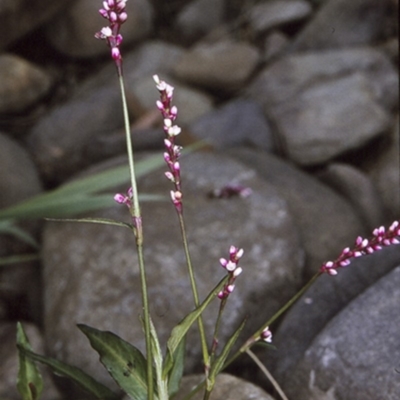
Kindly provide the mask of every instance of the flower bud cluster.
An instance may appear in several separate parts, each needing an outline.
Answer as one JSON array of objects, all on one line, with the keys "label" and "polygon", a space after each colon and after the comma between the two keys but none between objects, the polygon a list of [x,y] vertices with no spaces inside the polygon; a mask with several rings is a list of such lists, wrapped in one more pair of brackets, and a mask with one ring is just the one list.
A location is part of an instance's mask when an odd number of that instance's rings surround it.
[{"label": "flower bud cluster", "polygon": [[114,199],[117,203],[122,204],[126,204],[129,210],[132,206],[133,193],[132,188],[129,188],[126,195],[125,195],[118,193],[114,196]]},{"label": "flower bud cluster", "polygon": [[351,263],[351,259],[360,257],[361,256],[371,254],[382,249],[382,247],[400,243],[400,221],[394,221],[387,231],[384,226],[374,229],[371,239],[364,239],[361,237],[357,237],[354,249],[346,248],[344,249],[336,260],[326,262],[321,266],[320,271],[327,273],[330,275],[337,275],[337,268],[346,267]]},{"label": "flower bud cluster", "polygon": [[120,71],[122,64],[122,57],[119,48],[123,40],[122,36],[119,32],[122,24],[127,20],[127,14],[125,10],[127,0],[107,0],[103,1],[103,7],[99,11],[100,15],[109,21],[109,26],[103,28],[95,34],[95,38],[106,40],[111,50],[111,55]]},{"label": "flower bud cluster", "polygon": [[272,333],[269,328],[268,326],[266,327],[265,327],[261,334],[261,339],[266,342],[268,343],[272,343]]},{"label": "flower bud cluster", "polygon": [[242,268],[238,266],[239,261],[242,257],[244,253],[243,249],[236,248],[235,246],[230,246],[230,252],[229,259],[227,260],[223,258],[220,259],[220,263],[223,268],[227,270],[229,277],[228,281],[225,285],[223,289],[218,293],[218,297],[222,300],[227,298],[233,291],[235,287],[235,281],[238,276],[242,273]]},{"label": "flower bud cluster", "polygon": [[174,143],[176,136],[180,134],[181,128],[173,123],[177,117],[178,112],[177,107],[172,105],[173,92],[174,88],[165,82],[160,80],[158,76],[154,74],[153,78],[160,93],[160,100],[156,102],[157,107],[160,111],[164,119],[163,126],[165,134],[164,145],[165,147],[164,158],[169,170],[164,174],[174,185],[174,190],[171,191],[171,199],[177,211],[182,213],[182,197],[180,171],[180,165],[179,160],[182,148]]}]

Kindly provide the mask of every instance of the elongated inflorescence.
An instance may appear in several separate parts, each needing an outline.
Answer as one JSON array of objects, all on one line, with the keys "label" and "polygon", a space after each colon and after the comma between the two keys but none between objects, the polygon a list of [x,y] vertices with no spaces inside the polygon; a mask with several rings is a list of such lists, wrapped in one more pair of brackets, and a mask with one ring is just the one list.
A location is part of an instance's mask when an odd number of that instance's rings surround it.
[{"label": "elongated inflorescence", "polygon": [[172,102],[174,87],[159,79],[157,75],[152,76],[160,93],[160,100],[156,102],[157,107],[160,111],[164,119],[163,122],[163,127],[165,134],[164,144],[165,146],[164,158],[169,170],[164,174],[174,185],[174,190],[171,191],[171,199],[177,211],[182,213],[182,197],[179,159],[181,154],[182,147],[175,144],[175,137],[180,134],[182,128],[172,123],[176,120],[178,111],[176,106],[172,106]]},{"label": "elongated inflorescence", "polygon": [[321,266],[320,271],[333,275],[338,274],[337,269],[348,266],[353,258],[357,258],[361,256],[371,254],[382,249],[384,247],[400,243],[400,221],[394,221],[387,231],[384,226],[379,227],[374,230],[370,239],[364,239],[361,237],[357,238],[353,249],[345,248],[336,260],[326,262]]},{"label": "elongated inflorescence", "polygon": [[103,28],[95,34],[95,37],[99,39],[106,40],[111,50],[111,55],[115,62],[120,75],[122,72],[122,58],[120,48],[123,38],[119,32],[122,24],[126,21],[128,16],[125,10],[127,0],[106,0],[102,2],[104,7],[99,10],[100,15],[109,21],[109,26]]},{"label": "elongated inflorescence", "polygon": [[220,259],[220,263],[223,268],[228,272],[229,276],[228,282],[227,282],[222,290],[218,294],[219,299],[226,299],[233,291],[235,287],[235,283],[236,279],[242,272],[242,268],[238,266],[239,261],[242,257],[245,251],[234,246],[230,246],[230,251],[229,260],[222,258]]}]

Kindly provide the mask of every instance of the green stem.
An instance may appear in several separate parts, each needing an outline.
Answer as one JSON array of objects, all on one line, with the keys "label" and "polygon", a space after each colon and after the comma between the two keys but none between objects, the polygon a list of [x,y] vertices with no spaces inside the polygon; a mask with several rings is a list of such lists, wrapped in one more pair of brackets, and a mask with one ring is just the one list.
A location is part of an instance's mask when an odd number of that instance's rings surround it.
[{"label": "green stem", "polygon": [[213,336],[213,340],[210,357],[210,364],[212,363],[216,352],[218,341],[219,328],[221,323],[223,310],[224,310],[227,300],[227,298],[225,298],[221,300],[218,314],[216,322]]},{"label": "green stem", "polygon": [[250,349],[247,349],[246,352],[252,359],[264,374],[274,387],[274,388],[283,400],[288,400],[288,399],[278,383],[262,362],[259,359]]},{"label": "green stem", "polygon": [[131,138],[129,117],[122,72],[119,68],[118,74],[121,92],[122,100],[127,149],[131,181],[132,192],[133,196],[132,201],[132,206],[130,210],[133,221],[133,230],[135,235],[140,275],[142,298],[142,302],[144,317],[144,324],[146,348],[147,372],[148,400],[153,400],[154,396],[152,357],[151,337],[150,318],[150,314],[148,298],[146,274],[143,253],[143,231],[142,220],[139,202],[135,171],[134,159]]},{"label": "green stem", "polygon": [[282,307],[265,323],[253,334],[235,354],[225,363],[224,368],[231,364],[236,358],[249,349],[259,340],[262,332],[283,314],[303,295],[322,273],[321,271],[318,271],[303,288],[299,291]]},{"label": "green stem", "polygon": [[[183,243],[187,264],[189,277],[195,305],[196,309],[200,305],[199,299],[198,292],[196,283],[188,245],[184,220],[182,212],[178,212],[180,226]],[[198,319],[198,324],[204,363],[207,373],[210,365],[210,361],[203,320],[201,314]]]}]

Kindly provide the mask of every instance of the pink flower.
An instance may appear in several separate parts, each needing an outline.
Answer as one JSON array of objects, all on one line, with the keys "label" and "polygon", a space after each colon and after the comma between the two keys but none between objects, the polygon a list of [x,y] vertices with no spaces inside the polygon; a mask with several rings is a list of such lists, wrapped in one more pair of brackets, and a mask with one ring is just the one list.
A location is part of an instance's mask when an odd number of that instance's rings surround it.
[{"label": "pink flower", "polygon": [[103,3],[103,7],[99,11],[101,16],[109,21],[109,26],[103,28],[95,34],[95,37],[99,39],[106,40],[108,45],[111,49],[111,55],[117,66],[119,73],[122,73],[122,58],[119,47],[123,39],[119,33],[121,26],[127,19],[127,13],[125,12],[126,0],[105,0]]},{"label": "pink flower", "polygon": [[382,226],[374,230],[370,239],[359,237],[355,240],[355,245],[353,249],[347,248],[344,249],[336,260],[326,262],[321,266],[320,271],[332,275],[337,275],[337,269],[348,266],[353,258],[357,258],[366,255],[371,254],[382,249],[382,247],[400,243],[399,237],[400,237],[400,221],[394,221],[387,231],[384,226]]},{"label": "pink flower", "polygon": [[242,272],[242,268],[238,267],[239,260],[241,259],[244,253],[243,249],[236,248],[235,246],[231,246],[230,251],[229,260],[222,258],[219,260],[222,267],[228,271],[229,277],[228,281],[222,290],[218,293],[218,297],[222,300],[227,298],[233,291],[235,287],[234,283],[236,279]]},{"label": "pink flower", "polygon": [[181,132],[181,128],[173,123],[177,117],[178,112],[177,107],[171,105],[174,88],[165,82],[159,79],[158,75],[154,75],[153,78],[160,93],[160,99],[156,103],[157,108],[159,109],[164,119],[163,121],[163,125],[165,136],[164,143],[165,149],[164,158],[169,170],[165,174],[166,178],[174,184],[175,190],[171,191],[171,199],[177,211],[182,213],[182,197],[180,173],[180,165],[179,160],[182,148],[175,144],[175,139]]}]

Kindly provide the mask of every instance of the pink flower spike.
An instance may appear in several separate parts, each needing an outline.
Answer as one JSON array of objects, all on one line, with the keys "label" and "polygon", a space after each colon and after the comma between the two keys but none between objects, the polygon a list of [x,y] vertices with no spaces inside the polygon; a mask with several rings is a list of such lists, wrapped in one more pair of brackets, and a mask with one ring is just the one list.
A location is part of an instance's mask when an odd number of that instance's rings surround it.
[{"label": "pink flower spike", "polygon": [[329,261],[325,263],[325,267],[328,268],[332,268],[334,264],[332,261]]},{"label": "pink flower spike", "polygon": [[334,276],[338,274],[337,270],[330,268],[332,269],[329,269],[326,271],[329,275]]},{"label": "pink flower spike", "polygon": [[347,247],[344,249],[343,250],[341,254],[343,256],[350,254],[351,252],[349,247]]},{"label": "pink flower spike", "polygon": [[180,165],[178,161],[176,161],[173,166],[173,168],[175,172],[179,172],[180,170]]},{"label": "pink flower spike", "polygon": [[120,51],[118,47],[113,47],[111,51],[112,58],[115,60],[120,60],[121,58],[121,56]]},{"label": "pink flower spike", "polygon": [[124,204],[126,200],[126,196],[123,195],[119,193],[117,193],[114,197],[114,199],[116,202],[120,204]]},{"label": "pink flower spike", "polygon": [[267,341],[265,342],[271,343],[272,341],[272,332],[270,331],[268,326],[262,331],[261,336],[262,340]]},{"label": "pink flower spike", "polygon": [[237,265],[237,264],[231,261],[229,261],[226,266],[227,271],[232,272],[236,269]]},{"label": "pink flower spike", "polygon": [[164,144],[167,149],[171,148],[172,146],[172,144],[170,140],[168,139],[164,139]]},{"label": "pink flower spike", "polygon": [[112,10],[109,14],[109,18],[110,22],[115,23],[118,19],[118,18],[117,14],[113,11]]},{"label": "pink flower spike", "polygon": [[364,239],[360,236],[358,236],[355,242],[356,246],[360,246],[363,240]]},{"label": "pink flower spike", "polygon": [[116,46],[120,46],[123,40],[123,39],[122,35],[118,34],[115,39],[115,44]]},{"label": "pink flower spike", "polygon": [[233,255],[237,252],[237,248],[235,246],[231,245],[229,251],[230,254]]},{"label": "pink flower spike", "polygon": [[176,117],[178,113],[178,110],[176,106],[172,106],[170,110],[170,113],[174,116]]},{"label": "pink flower spike", "polygon": [[244,251],[242,248],[238,250],[236,254],[236,257],[238,260],[241,259],[244,253]]},{"label": "pink flower spike", "polygon": [[226,288],[226,290],[230,293],[232,293],[234,291],[235,287],[235,285],[231,284],[232,285],[228,285]]},{"label": "pink flower spike", "polygon": [[180,134],[181,132],[181,128],[179,126],[175,125],[168,128],[168,134],[171,136],[176,136]]},{"label": "pink flower spike", "polygon": [[102,17],[105,18],[107,17],[108,13],[105,9],[100,9],[99,12]]},{"label": "pink flower spike", "polygon": [[125,22],[127,20],[128,16],[126,12],[122,12],[119,16],[119,21],[121,24]]},{"label": "pink flower spike", "polygon": [[173,174],[169,171],[165,172],[165,174],[166,178],[172,182],[176,181],[175,180]]},{"label": "pink flower spike", "polygon": [[108,38],[112,36],[112,31],[110,27],[103,27],[100,32],[102,34],[104,38]]}]

